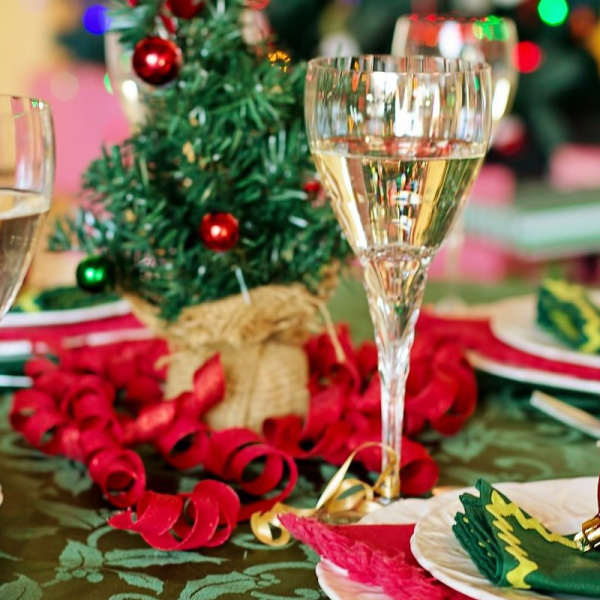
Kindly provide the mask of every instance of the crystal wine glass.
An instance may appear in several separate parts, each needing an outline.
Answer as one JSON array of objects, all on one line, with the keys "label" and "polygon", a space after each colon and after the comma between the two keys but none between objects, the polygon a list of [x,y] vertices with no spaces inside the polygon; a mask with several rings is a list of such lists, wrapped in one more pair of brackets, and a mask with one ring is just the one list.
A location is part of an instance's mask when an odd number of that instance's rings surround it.
[{"label": "crystal wine glass", "polygon": [[54,136],[52,115],[48,104],[40,100],[0,95],[0,318],[4,315],[12,303],[22,283],[32,258],[36,242],[40,236],[50,205],[54,179]]},{"label": "crystal wine glass", "polygon": [[124,113],[130,125],[134,128],[141,124],[145,116],[145,109],[141,97],[143,91],[149,87],[135,75],[132,64],[133,50],[125,50],[120,41],[120,33],[110,31],[105,34],[105,52],[108,75],[112,87],[118,97]]},{"label": "crystal wine glass", "polygon": [[[492,122],[491,143],[493,143],[500,121],[511,109],[516,91],[518,76],[513,59],[513,55],[518,39],[515,23],[511,19],[492,16],[480,18],[463,18],[458,16],[436,15],[419,16],[414,14],[402,16],[397,20],[392,47],[392,54],[400,56],[418,55],[439,56],[449,59],[460,59],[477,62],[484,62],[490,65],[492,70]],[[454,227],[446,242],[445,275],[448,286],[445,297],[437,304],[438,310],[452,312],[463,310],[465,305],[458,295],[456,288],[460,273],[460,257],[464,242],[464,224],[461,218]]]},{"label": "crystal wine glass", "polygon": [[[409,366],[409,356],[429,265],[456,218],[480,169],[489,142],[491,97],[490,66],[434,57],[361,56],[349,58],[314,59],[308,66],[305,102],[308,138],[315,161],[342,229],[363,268],[364,282],[375,332],[381,382],[382,442],[394,450],[398,459],[384,485],[384,497],[397,498],[400,492],[399,470],[405,387]],[[391,468],[389,453],[383,452],[383,470]]]},{"label": "crystal wine glass", "polygon": [[492,71],[492,142],[500,120],[511,110],[518,81],[518,74],[512,57],[518,40],[515,23],[511,19],[492,16],[480,18],[463,18],[456,16],[430,15],[426,16],[406,15],[397,20],[392,46],[392,54],[400,56],[420,55],[425,56],[438,56],[449,59],[459,59],[490,64]]}]

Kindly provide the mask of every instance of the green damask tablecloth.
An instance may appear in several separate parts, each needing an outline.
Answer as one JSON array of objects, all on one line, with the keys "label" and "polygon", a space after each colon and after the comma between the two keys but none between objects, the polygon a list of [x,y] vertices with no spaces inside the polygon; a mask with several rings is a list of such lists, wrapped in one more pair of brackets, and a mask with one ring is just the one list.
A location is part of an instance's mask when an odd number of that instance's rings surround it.
[{"label": "green damask tablecloth", "polygon": [[[105,520],[111,512],[80,466],[63,459],[46,457],[31,449],[9,428],[7,416],[11,396],[0,397],[0,479],[5,497],[0,513],[0,600],[200,600],[252,598],[259,600],[316,599],[325,597],[318,587],[314,571],[317,557],[304,546],[294,543],[283,549],[271,550],[256,542],[247,526],[240,526],[226,546],[203,552],[160,552],[148,548],[139,537],[110,529]],[[510,480],[520,481],[599,474],[600,456],[593,440],[551,420],[528,407],[529,388],[482,376],[478,412],[457,437],[444,439],[430,433],[424,438],[442,470],[441,485],[471,485],[479,475],[491,481]],[[149,488],[159,491],[186,490],[192,488],[199,473],[175,473],[157,461],[148,460]],[[301,464],[302,475],[295,493],[297,501],[312,502],[335,469],[318,463]],[[600,412],[600,399],[580,396],[571,399],[589,410]]]}]

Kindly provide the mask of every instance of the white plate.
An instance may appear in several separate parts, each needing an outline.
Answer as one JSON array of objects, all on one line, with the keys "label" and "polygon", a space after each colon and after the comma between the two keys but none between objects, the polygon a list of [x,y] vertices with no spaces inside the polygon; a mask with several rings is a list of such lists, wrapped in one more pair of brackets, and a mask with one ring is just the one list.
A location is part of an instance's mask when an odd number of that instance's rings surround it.
[{"label": "white plate", "polygon": [[[594,355],[583,353],[568,347],[536,324],[537,309],[535,296],[522,296],[501,301],[494,305],[490,322],[491,329],[495,337],[510,346],[533,355],[547,359],[600,368],[600,355]],[[600,293],[592,292],[589,296],[594,300],[600,302]]]},{"label": "white plate", "polygon": [[126,315],[131,313],[130,305],[124,300],[117,301],[90,307],[62,310],[58,310],[23,313],[9,313],[3,317],[0,327],[6,328],[19,327],[37,327],[42,326],[65,325],[99,320]]},{"label": "white plate", "polygon": [[316,565],[316,574],[320,587],[331,600],[392,600],[381,588],[367,585],[351,580],[346,571],[327,560],[323,560]]},{"label": "white plate", "polygon": [[489,359],[471,350],[467,355],[469,362],[474,368],[503,378],[528,384],[550,387],[587,393],[600,394],[600,381],[584,379],[559,373],[509,365]]},{"label": "white plate", "polygon": [[[481,576],[474,565],[455,539],[451,529],[454,516],[460,508],[459,495],[467,491],[473,492],[474,488],[464,488],[451,491],[427,500],[402,500],[365,517],[360,523],[381,524],[404,524],[419,521],[410,545],[418,561],[438,578],[449,586],[477,600],[547,600],[551,597],[575,600],[575,596],[548,596],[530,592],[495,587]],[[597,478],[589,478],[555,480],[522,484],[515,483],[495,484],[497,488],[519,503],[528,512],[541,519],[550,528],[562,533],[571,533],[579,529],[581,523],[597,511],[596,496]],[[320,586],[331,600],[392,600],[381,588],[358,583],[349,579],[347,572],[326,560],[322,560],[315,569]],[[431,532],[431,518],[436,518],[434,526],[442,529]]]}]

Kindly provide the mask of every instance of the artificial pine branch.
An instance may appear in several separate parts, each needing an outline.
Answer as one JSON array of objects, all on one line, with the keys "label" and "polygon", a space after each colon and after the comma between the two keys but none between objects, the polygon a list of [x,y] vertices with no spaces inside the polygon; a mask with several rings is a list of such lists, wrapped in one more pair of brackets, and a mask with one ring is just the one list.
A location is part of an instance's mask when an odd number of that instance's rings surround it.
[{"label": "artificial pine branch", "polygon": [[[313,206],[302,185],[315,175],[304,132],[303,101],[305,65],[273,65],[269,60],[270,45],[249,46],[243,39],[240,21],[244,0],[208,0],[202,13],[190,20],[178,19],[174,40],[183,52],[184,64],[175,83],[144,93],[148,116],[136,132],[122,145],[106,150],[89,167],[84,176],[85,206],[74,220],[58,223],[50,242],[52,249],[80,246],[93,253],[105,255],[116,267],[117,287],[137,294],[160,307],[164,318],[174,319],[185,306],[216,300],[263,284],[302,282],[315,292],[329,264],[350,255],[329,206]],[[126,48],[157,32],[160,0],[140,0],[134,9],[121,0],[113,13],[113,28],[120,32]],[[202,244],[197,229],[205,213],[229,212],[239,221],[240,239],[236,246],[225,253],[214,252]]]}]

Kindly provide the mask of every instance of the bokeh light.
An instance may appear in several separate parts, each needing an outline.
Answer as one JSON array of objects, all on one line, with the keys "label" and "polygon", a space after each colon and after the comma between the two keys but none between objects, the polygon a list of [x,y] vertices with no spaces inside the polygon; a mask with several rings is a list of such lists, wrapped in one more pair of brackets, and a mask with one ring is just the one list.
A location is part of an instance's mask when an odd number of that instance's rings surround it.
[{"label": "bokeh light", "polygon": [[108,73],[106,73],[104,79],[104,85],[107,92],[112,95],[114,93],[111,81]]},{"label": "bokeh light", "polygon": [[588,6],[578,6],[573,8],[570,14],[568,24],[572,35],[579,40],[584,41],[593,36],[597,25],[597,18],[594,10]]},{"label": "bokeh light", "polygon": [[565,22],[569,12],[569,8],[566,0],[540,0],[538,7],[538,13],[542,21],[546,24],[552,26],[558,26]]},{"label": "bokeh light", "polygon": [[46,8],[47,3],[48,5],[48,0],[21,0],[21,5],[24,9],[32,12],[39,11]]},{"label": "bokeh light", "polygon": [[107,13],[107,7],[100,5],[92,5],[85,10],[82,21],[85,28],[88,32],[94,35],[103,35],[108,29],[110,24],[110,20]]},{"label": "bokeh light", "polygon": [[264,10],[268,5],[270,1],[271,0],[246,0],[245,5],[248,8],[252,10]]},{"label": "bokeh light", "polygon": [[268,57],[270,62],[272,66],[275,66],[284,72],[288,70],[289,63],[291,63],[291,58],[289,54],[282,50],[275,50],[268,53]]},{"label": "bokeh light", "polygon": [[503,41],[508,39],[509,33],[508,27],[505,20],[494,15],[490,15],[481,19],[474,21],[473,26],[473,33],[478,40]]},{"label": "bokeh light", "polygon": [[75,98],[79,90],[79,81],[76,75],[68,71],[60,71],[53,76],[50,81],[50,87],[53,97],[60,102],[67,102]]},{"label": "bokeh light", "polygon": [[536,43],[529,41],[522,41],[515,46],[513,54],[513,62],[517,70],[521,73],[525,74],[533,72],[539,68],[543,59],[543,55],[541,47]]}]

